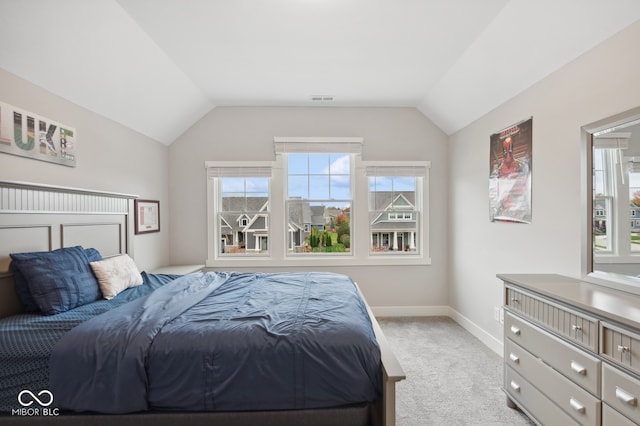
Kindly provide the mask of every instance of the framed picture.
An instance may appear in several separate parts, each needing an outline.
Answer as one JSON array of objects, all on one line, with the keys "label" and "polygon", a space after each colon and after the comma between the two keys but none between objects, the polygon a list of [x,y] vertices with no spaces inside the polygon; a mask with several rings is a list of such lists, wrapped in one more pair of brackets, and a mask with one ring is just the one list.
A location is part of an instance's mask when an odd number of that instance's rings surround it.
[{"label": "framed picture", "polygon": [[134,200],[135,214],[135,234],[140,234],[156,232],[160,232],[160,216],[159,201],[155,200]]}]

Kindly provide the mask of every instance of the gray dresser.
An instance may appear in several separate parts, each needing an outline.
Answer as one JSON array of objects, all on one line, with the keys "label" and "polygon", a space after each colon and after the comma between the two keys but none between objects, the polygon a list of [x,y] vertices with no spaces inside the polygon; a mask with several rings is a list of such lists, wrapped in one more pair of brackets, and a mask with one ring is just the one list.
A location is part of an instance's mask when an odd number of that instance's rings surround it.
[{"label": "gray dresser", "polygon": [[504,388],[509,406],[518,406],[534,420],[542,425],[629,425],[640,424],[640,410],[638,406],[640,395],[640,296],[593,284],[573,278],[549,274],[501,274],[497,276],[504,281],[505,294],[504,337]]}]

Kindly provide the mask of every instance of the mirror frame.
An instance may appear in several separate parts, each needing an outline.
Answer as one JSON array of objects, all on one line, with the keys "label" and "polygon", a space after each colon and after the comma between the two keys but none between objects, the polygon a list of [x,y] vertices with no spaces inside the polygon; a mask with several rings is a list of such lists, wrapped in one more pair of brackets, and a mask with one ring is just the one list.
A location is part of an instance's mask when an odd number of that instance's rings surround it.
[{"label": "mirror frame", "polygon": [[592,163],[593,157],[593,134],[625,123],[640,119],[640,106],[632,109],[594,122],[581,127],[581,209],[582,213],[581,252],[581,274],[584,281],[593,283],[640,295],[640,278],[615,273],[593,270],[594,261],[593,246],[593,167]]}]

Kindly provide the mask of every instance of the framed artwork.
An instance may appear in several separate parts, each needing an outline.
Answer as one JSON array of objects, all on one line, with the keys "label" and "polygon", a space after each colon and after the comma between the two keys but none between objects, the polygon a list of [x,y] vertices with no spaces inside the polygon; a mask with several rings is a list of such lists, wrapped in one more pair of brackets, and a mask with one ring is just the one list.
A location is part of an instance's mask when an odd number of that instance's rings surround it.
[{"label": "framed artwork", "polygon": [[77,159],[77,134],[75,128],[5,103],[0,101],[0,152],[58,164],[75,168]]},{"label": "framed artwork", "polygon": [[515,124],[490,136],[490,167],[489,184],[490,220],[495,221],[525,223],[531,223],[531,179],[532,157],[532,117]]},{"label": "framed artwork", "polygon": [[160,218],[159,201],[155,200],[134,200],[135,218],[135,234],[142,234],[156,232],[160,232]]}]

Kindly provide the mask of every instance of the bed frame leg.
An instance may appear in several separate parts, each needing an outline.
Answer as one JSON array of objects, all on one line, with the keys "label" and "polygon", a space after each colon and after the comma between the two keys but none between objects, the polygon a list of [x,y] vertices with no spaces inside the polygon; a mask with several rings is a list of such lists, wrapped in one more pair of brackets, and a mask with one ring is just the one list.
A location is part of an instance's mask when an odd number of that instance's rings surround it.
[{"label": "bed frame leg", "polygon": [[384,426],[395,426],[396,420],[396,382],[391,380],[385,380],[385,390],[383,400],[384,405],[383,410],[384,422]]}]

